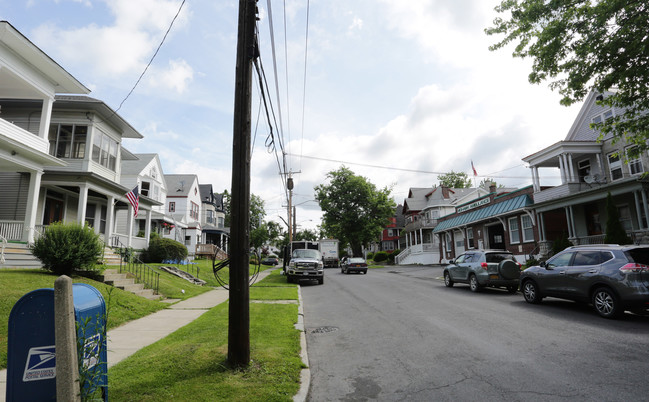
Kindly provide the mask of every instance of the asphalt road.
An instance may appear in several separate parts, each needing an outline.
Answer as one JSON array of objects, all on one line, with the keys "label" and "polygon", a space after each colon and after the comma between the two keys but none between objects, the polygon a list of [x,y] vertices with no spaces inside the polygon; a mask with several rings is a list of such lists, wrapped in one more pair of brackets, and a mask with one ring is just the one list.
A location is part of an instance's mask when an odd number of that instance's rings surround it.
[{"label": "asphalt road", "polygon": [[480,293],[471,293],[467,285],[444,286],[440,268],[396,266],[369,270],[368,274],[343,275],[338,269],[326,269],[324,285],[302,283],[302,291],[311,379],[308,401],[364,401],[368,400],[403,401],[632,401],[649,400],[649,318],[628,314],[618,321],[606,320],[595,314],[590,306],[557,299],[545,299],[541,305],[528,305],[520,293],[512,295],[503,290],[487,289]]}]

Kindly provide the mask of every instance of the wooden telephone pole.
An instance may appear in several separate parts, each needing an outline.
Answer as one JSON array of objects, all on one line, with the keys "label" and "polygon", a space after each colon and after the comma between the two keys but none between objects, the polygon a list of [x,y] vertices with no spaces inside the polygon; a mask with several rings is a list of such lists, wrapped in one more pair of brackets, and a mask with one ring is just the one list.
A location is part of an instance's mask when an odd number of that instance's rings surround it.
[{"label": "wooden telephone pole", "polygon": [[257,9],[255,0],[239,0],[238,36],[236,62],[235,102],[234,111],[231,215],[231,229],[229,307],[228,362],[234,367],[245,367],[249,365],[250,357],[250,337],[249,330],[250,324],[249,301],[249,249],[250,191],[251,103],[252,73],[252,64],[258,53],[256,45],[255,30]]}]

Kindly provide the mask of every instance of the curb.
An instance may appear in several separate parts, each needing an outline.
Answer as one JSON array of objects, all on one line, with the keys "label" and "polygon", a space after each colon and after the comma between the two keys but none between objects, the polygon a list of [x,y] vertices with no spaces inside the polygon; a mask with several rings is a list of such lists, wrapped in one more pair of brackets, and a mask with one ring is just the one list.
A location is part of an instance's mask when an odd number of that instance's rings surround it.
[{"label": "curb", "polygon": [[304,324],[304,318],[303,303],[301,291],[301,287],[297,285],[298,293],[298,313],[297,322],[294,327],[300,331],[300,343],[301,349],[300,356],[306,368],[301,370],[300,379],[300,388],[297,394],[293,398],[293,402],[305,402],[310,386],[310,372],[307,349],[306,334]]}]

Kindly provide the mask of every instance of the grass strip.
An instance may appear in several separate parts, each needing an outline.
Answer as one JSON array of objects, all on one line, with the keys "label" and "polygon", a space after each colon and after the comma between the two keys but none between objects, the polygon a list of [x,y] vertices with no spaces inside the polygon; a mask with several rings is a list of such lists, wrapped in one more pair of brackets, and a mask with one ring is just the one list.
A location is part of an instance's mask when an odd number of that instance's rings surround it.
[{"label": "grass strip", "polygon": [[234,401],[288,401],[298,392],[300,373],[303,365],[299,357],[300,346],[299,331],[294,328],[298,306],[293,304],[250,304],[250,331],[251,365],[246,369],[233,370],[227,367],[228,329],[228,303],[223,303],[204,314],[196,320],[165,338],[143,349],[109,369],[109,397],[115,401],[211,401],[223,400]]}]

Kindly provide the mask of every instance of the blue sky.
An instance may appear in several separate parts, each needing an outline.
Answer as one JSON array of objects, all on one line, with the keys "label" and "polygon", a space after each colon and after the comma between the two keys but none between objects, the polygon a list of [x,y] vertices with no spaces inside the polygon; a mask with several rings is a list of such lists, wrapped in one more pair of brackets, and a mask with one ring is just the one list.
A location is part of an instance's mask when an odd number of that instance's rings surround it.
[{"label": "blue sky", "polygon": [[[577,114],[580,104],[567,108],[559,105],[560,96],[545,85],[529,85],[530,61],[511,58],[511,48],[491,53],[487,47],[497,39],[483,34],[495,16],[495,0],[312,0],[309,4],[308,42],[305,37],[308,0],[262,0],[258,2],[261,57],[276,114],[281,107],[288,166],[295,174],[294,204],[298,204],[297,221],[303,228],[314,228],[321,215],[314,199],[313,187],[326,181],[326,174],[343,164],[380,187],[391,187],[396,203],[402,203],[410,187],[427,187],[438,183],[435,172],[462,171],[472,176],[471,159],[478,172],[478,181],[487,176],[506,186],[521,187],[531,184],[531,174],[520,159],[564,138]],[[140,83],[118,112],[146,137],[141,140],[127,140],[124,145],[134,153],[159,153],[165,173],[197,174],[202,184],[212,183],[217,192],[230,188],[232,161],[232,132],[238,0],[187,0],[160,51]],[[92,91],[90,95],[116,109],[130,91],[154,53],[182,1],[174,0],[0,0],[0,18],[9,22]],[[275,157],[264,145],[269,131],[263,117],[256,132],[252,161],[251,192],[264,198],[268,219],[279,221],[278,215],[285,216],[286,201]],[[277,101],[269,25],[269,1],[271,7],[280,93]],[[253,87],[253,129],[259,108],[258,86]],[[397,169],[382,169],[364,165],[378,165]],[[557,179],[547,176],[543,184]]]}]

